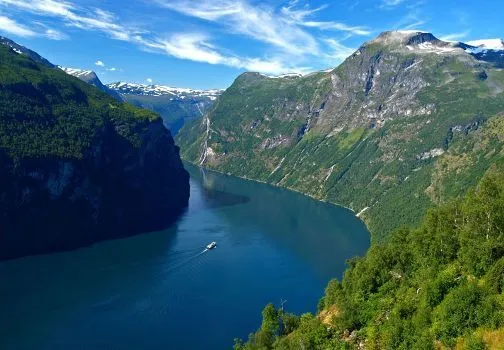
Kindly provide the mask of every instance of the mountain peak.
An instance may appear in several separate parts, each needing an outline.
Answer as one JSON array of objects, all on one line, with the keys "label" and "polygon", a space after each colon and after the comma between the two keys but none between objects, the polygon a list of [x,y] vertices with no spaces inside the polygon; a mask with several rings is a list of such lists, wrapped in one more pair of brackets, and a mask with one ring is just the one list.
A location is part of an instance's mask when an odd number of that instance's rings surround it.
[{"label": "mountain peak", "polygon": [[100,90],[108,94],[114,98],[119,101],[124,101],[122,97],[115,91],[111,90],[102,83],[95,72],[91,70],[86,70],[75,68],[71,68],[59,66],[57,67],[66,73],[75,77],[89,84],[94,86]]},{"label": "mountain peak", "polygon": [[1,36],[0,37],[0,44],[10,48],[12,50],[18,54],[23,55],[25,55],[29,57],[36,62],[52,68],[56,67],[46,59],[41,56],[37,53],[23,46],[18,44],[12,40],[8,38]]},{"label": "mountain peak", "polygon": [[381,33],[374,41],[377,42],[387,44],[417,45],[428,42],[439,42],[441,41],[432,34],[432,33],[414,30],[406,30],[404,31],[386,31]]}]

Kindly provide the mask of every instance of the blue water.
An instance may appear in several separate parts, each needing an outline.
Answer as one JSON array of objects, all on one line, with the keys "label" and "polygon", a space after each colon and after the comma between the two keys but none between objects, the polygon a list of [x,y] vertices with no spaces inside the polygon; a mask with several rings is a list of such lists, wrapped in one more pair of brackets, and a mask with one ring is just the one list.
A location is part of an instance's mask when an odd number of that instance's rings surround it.
[{"label": "blue water", "polygon": [[[297,313],[314,311],[328,281],[333,277],[341,278],[346,260],[356,255],[363,255],[369,245],[369,235],[364,225],[349,210],[313,200],[301,194],[188,166],[191,174],[191,195],[189,208],[176,224],[165,230],[107,242],[69,252],[29,257],[0,263],[0,349],[208,349],[231,349],[235,337],[245,338],[260,325],[262,308],[269,302],[279,304],[281,299],[287,300],[285,310]],[[203,247],[211,241],[218,242],[217,248],[206,252]]]}]

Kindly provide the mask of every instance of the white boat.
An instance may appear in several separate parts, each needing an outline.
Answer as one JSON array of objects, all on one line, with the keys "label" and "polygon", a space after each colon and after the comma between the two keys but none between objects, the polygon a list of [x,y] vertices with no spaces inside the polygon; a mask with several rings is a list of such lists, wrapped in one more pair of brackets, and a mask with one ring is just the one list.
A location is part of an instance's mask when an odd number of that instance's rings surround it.
[{"label": "white boat", "polygon": [[205,247],[208,249],[212,249],[216,247],[216,242],[214,242],[216,241],[212,242]]}]

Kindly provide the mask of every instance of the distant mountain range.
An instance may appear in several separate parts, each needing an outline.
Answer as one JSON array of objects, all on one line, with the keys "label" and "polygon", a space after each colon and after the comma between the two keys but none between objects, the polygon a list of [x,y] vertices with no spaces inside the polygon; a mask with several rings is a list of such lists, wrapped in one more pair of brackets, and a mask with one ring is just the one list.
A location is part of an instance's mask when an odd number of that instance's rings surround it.
[{"label": "distant mountain range", "polygon": [[202,90],[172,87],[160,85],[149,85],[120,82],[107,84],[107,87],[122,94],[127,94],[147,96],[168,96],[180,99],[200,97],[203,98],[207,98],[213,101],[224,91],[220,89]]},{"label": "distant mountain range", "polygon": [[210,90],[201,90],[180,88],[157,85],[148,85],[120,82],[105,85],[108,89],[117,93],[126,101],[136,106],[148,109],[156,112],[161,115],[165,124],[170,130],[175,135],[184,124],[189,120],[201,118],[210,108],[218,97],[222,94],[223,90],[216,89]]},{"label": "distant mountain range", "polygon": [[76,77],[94,86],[110,95],[120,101],[125,101],[138,107],[149,109],[159,114],[162,118],[165,126],[175,135],[188,119],[189,120],[202,117],[213,104],[213,103],[223,91],[219,89],[203,90],[171,87],[160,85],[149,85],[121,82],[117,82],[104,85],[100,80],[94,71],[73,68],[59,67],[68,74]]}]

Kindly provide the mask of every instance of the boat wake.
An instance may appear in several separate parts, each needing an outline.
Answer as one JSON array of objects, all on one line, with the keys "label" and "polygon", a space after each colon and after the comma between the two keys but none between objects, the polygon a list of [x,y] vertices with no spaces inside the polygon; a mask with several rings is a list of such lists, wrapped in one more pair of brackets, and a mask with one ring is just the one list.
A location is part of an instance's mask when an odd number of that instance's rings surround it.
[{"label": "boat wake", "polygon": [[165,273],[170,273],[183,267],[190,263],[197,258],[205,253],[210,249],[206,248],[200,252],[187,258],[184,260],[178,263],[168,267],[165,271]]}]

